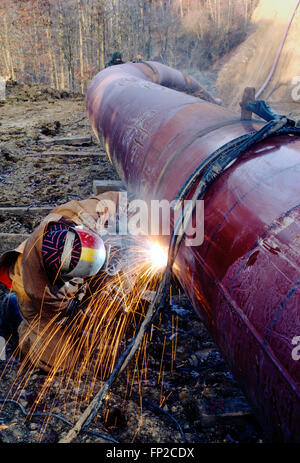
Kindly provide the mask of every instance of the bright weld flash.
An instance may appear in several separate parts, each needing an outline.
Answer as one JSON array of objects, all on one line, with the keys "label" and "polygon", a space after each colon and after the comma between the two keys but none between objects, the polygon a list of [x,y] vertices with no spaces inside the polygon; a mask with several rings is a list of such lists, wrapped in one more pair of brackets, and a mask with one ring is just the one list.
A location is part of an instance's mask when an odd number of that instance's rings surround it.
[{"label": "bright weld flash", "polygon": [[166,249],[157,243],[150,243],[150,250],[149,250],[152,266],[154,270],[160,270],[166,267],[167,266],[168,256]]}]

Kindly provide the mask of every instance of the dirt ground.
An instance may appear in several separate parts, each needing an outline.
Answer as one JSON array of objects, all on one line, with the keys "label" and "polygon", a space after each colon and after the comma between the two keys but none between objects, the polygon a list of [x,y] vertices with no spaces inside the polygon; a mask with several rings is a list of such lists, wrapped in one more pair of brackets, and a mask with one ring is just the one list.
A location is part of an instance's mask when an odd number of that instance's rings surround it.
[{"label": "dirt ground", "polygon": [[[224,62],[220,70],[217,81],[217,88],[227,106],[235,110],[239,110],[239,104],[245,87],[255,87],[257,93],[268,77],[276,58],[291,15],[296,3],[294,0],[260,0],[257,7],[253,13],[247,39],[235,48],[229,55],[224,57]],[[271,103],[285,102],[287,114],[292,118],[300,119],[300,107],[298,94],[300,51],[298,44],[299,32],[300,9],[299,6],[291,24],[271,79],[263,92],[258,99],[264,99]]]},{"label": "dirt ground", "polygon": [[[197,317],[191,305],[178,286],[174,285],[173,295],[169,305],[164,308],[159,324],[147,348],[149,359],[146,379],[138,380],[131,365],[128,371],[130,386],[121,378],[117,381],[103,407],[89,429],[123,443],[179,443],[185,441],[189,443],[244,443],[265,442],[265,437],[246,399],[201,320]],[[0,107],[0,208],[18,206],[54,206],[72,199],[82,199],[92,194],[92,180],[97,179],[119,179],[103,150],[96,142],[86,116],[83,96],[54,91],[37,86],[24,86],[11,83],[7,91],[7,99]],[[14,357],[0,363],[0,399],[17,398],[20,405],[7,401],[0,409],[0,442],[39,442],[56,443],[69,429],[69,425],[55,416],[49,419],[41,415],[25,419],[24,412],[31,408],[48,378],[38,369],[34,370],[27,382],[19,387],[15,381],[20,362]],[[48,395],[37,404],[36,413],[51,412],[74,423],[87,406],[89,400],[78,402],[77,384],[71,383],[62,388],[59,376],[51,380]],[[41,217],[32,216],[30,212],[19,215],[0,213],[0,233],[30,233]],[[47,141],[70,136],[93,138],[84,146],[56,145],[47,146]],[[81,432],[74,442],[107,442],[101,437]],[[1,300],[6,291],[1,285],[0,294]],[[100,383],[95,385],[95,391],[100,388]],[[176,356],[173,348],[176,339]],[[7,358],[12,351],[9,346]]]}]

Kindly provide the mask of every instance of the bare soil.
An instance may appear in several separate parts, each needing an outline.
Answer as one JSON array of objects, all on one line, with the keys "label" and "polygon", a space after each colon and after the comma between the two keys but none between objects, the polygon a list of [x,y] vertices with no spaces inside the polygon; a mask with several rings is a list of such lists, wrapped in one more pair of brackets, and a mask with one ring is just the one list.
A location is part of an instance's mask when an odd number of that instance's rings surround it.
[{"label": "bare soil", "polygon": [[[164,308],[159,324],[147,349],[149,357],[147,377],[142,383],[133,374],[133,365],[129,367],[130,388],[121,377],[115,384],[109,397],[89,429],[123,443],[183,443],[183,433],[188,443],[261,442],[266,439],[251,408],[204,325],[195,313],[189,302],[176,283],[170,304]],[[57,92],[39,87],[10,83],[7,94],[7,99],[0,108],[0,207],[55,205],[63,203],[71,199],[83,199],[92,194],[92,179],[118,179],[116,172],[107,159],[103,149],[94,139],[85,111],[85,104],[83,96]],[[55,416],[48,420],[41,416],[26,419],[21,409],[15,403],[6,403],[0,410],[0,442],[42,442],[55,443],[70,427]],[[70,383],[67,388],[61,388],[60,377],[51,380],[48,397],[37,404],[36,412],[50,411],[74,423],[87,406],[89,401],[76,402],[78,395],[75,384]],[[17,395],[19,402],[27,412],[32,406],[45,382],[50,379],[37,368],[26,384],[21,386]],[[17,216],[0,214],[0,233],[30,233],[41,217],[32,218],[30,213]],[[17,358],[0,362],[0,399],[12,396],[12,387],[20,364]],[[91,145],[81,147],[54,145],[47,148],[44,143],[50,139],[71,136],[93,136]],[[75,442],[106,442],[103,438],[81,432]],[[7,291],[1,285],[0,300]],[[176,419],[182,430],[182,434],[172,418]],[[174,339],[176,339],[176,354],[174,358]],[[95,391],[101,387],[100,381],[95,387]],[[174,330],[174,320],[179,326]],[[9,347],[7,358],[12,351]],[[86,154],[79,157],[75,153]],[[70,154],[65,157],[61,152]]]},{"label": "bare soil", "polygon": [[[271,70],[278,52],[290,17],[296,3],[294,0],[287,0],[283,2],[279,0],[260,0],[253,13],[247,39],[239,45],[228,55],[224,57],[217,81],[217,89],[227,107],[240,111],[239,105],[245,87],[255,87],[257,92],[261,89]],[[273,105],[284,102],[286,107],[282,109],[283,113],[296,120],[300,119],[300,106],[296,86],[299,81],[300,50],[298,44],[300,12],[299,6],[286,38],[276,66],[269,83],[258,99],[264,99]]]}]

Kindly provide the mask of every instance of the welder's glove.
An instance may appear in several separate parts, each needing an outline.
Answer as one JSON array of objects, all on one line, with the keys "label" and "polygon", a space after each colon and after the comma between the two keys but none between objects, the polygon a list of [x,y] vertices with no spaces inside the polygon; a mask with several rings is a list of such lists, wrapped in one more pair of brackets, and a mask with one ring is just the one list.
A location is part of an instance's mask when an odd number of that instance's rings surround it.
[{"label": "welder's glove", "polygon": [[84,280],[81,278],[73,278],[70,282],[66,282],[63,286],[56,291],[51,291],[48,285],[45,289],[45,293],[44,298],[42,302],[42,310],[44,315],[47,315],[47,313],[55,312],[65,310],[70,303],[77,298],[78,292],[80,295],[80,290],[84,288]]}]

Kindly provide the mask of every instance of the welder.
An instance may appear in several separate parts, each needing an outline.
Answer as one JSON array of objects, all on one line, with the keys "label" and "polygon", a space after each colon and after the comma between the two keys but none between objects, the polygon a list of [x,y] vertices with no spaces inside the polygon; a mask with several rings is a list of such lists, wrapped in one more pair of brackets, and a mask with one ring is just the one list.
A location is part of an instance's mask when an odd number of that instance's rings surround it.
[{"label": "welder", "polygon": [[[0,312],[0,335],[5,336],[18,334],[19,351],[26,356],[37,366],[45,371],[50,370],[59,352],[59,346],[63,341],[65,321],[76,313],[91,278],[101,273],[107,257],[106,246],[99,233],[99,221],[108,220],[110,214],[114,214],[118,206],[118,192],[108,192],[80,201],[73,200],[54,209],[42,221],[29,237],[19,247],[0,256],[0,280],[12,291],[3,301]],[[106,210],[103,216],[102,204],[115,204],[115,210]],[[62,368],[67,368],[68,356]],[[52,333],[49,337],[50,327]],[[55,330],[53,325],[55,319]]]},{"label": "welder", "polygon": [[124,64],[124,61],[122,59],[122,54],[118,51],[117,51],[113,53],[111,60],[107,63],[106,62],[105,68],[112,66],[118,65],[120,64]]}]

